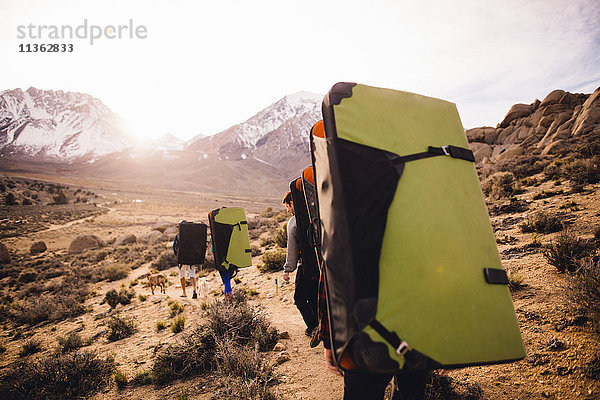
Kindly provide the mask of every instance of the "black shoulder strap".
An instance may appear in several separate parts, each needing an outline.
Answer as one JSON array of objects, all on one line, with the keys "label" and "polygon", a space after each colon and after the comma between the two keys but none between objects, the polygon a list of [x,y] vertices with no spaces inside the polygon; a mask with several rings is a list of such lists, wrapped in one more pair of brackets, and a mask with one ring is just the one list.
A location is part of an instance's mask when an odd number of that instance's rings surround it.
[{"label": "black shoulder strap", "polygon": [[427,158],[431,157],[442,156],[449,156],[454,158],[461,159],[468,161],[473,162],[475,161],[474,156],[470,149],[449,145],[447,146],[437,147],[429,146],[428,151],[405,156],[400,156],[401,161],[406,162]]}]

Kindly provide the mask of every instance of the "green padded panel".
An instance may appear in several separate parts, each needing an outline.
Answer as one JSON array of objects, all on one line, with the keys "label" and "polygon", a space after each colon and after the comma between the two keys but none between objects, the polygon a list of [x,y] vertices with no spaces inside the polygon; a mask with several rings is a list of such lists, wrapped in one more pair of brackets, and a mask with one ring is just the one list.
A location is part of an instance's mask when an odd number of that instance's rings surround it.
[{"label": "green padded panel", "polygon": [[228,208],[221,208],[214,218],[215,222],[231,225],[235,225],[232,230],[227,253],[226,261],[238,267],[248,267],[252,265],[252,257],[249,251],[250,247],[248,229],[247,223],[240,224],[241,221],[246,221],[245,210],[240,207]]},{"label": "green padded panel", "polygon": [[[445,156],[407,162],[387,216],[387,223],[381,249],[379,287],[376,319],[415,349],[445,366],[494,363],[524,358],[525,352],[507,285],[487,284],[482,269],[502,267],[474,163]],[[339,104],[333,106],[337,137],[360,144],[395,153],[402,156],[423,152],[430,146],[438,147],[451,145],[468,148],[468,143],[455,105],[449,102],[404,92],[359,85],[353,87],[351,97],[343,98]],[[385,342],[371,327],[364,329],[374,341]],[[391,356],[402,365],[403,359],[389,346]]]}]

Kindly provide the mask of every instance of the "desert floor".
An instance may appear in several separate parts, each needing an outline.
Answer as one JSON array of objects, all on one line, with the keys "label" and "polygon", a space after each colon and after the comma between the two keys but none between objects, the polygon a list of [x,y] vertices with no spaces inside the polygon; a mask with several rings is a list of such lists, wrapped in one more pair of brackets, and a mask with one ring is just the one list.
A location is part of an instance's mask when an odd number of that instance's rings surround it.
[{"label": "desert floor", "polygon": [[[499,244],[505,270],[523,277],[523,288],[511,294],[528,355],[526,359],[509,364],[475,367],[445,371],[458,385],[474,383],[480,386],[486,399],[600,399],[600,383],[587,376],[586,369],[591,360],[600,354],[600,345],[590,323],[577,324],[569,310],[568,289],[569,279],[546,262],[540,250],[528,245],[533,242],[549,243],[557,234],[538,235],[521,232],[517,225],[537,210],[556,211],[566,202],[575,201],[578,207],[563,214],[565,221],[570,221],[574,234],[590,239],[593,227],[600,223],[600,193],[596,184],[583,193],[557,196],[541,200],[532,200],[532,195],[543,189],[557,190],[548,182],[539,187],[529,188],[519,197],[532,203],[528,211],[491,218],[498,237],[512,237],[511,244]],[[118,367],[130,377],[150,367],[156,354],[169,344],[176,342],[203,318],[202,304],[221,297],[221,280],[214,271],[206,276],[209,287],[208,295],[194,300],[188,287],[188,298],[182,298],[175,267],[164,272],[169,282],[166,294],[156,292],[153,296],[141,280],[134,288],[137,294],[147,295],[145,302],[134,298],[130,304],[111,310],[107,304],[101,304],[106,290],[121,287],[148,273],[151,262],[146,262],[123,279],[112,282],[103,281],[93,284],[94,295],[85,302],[90,312],[61,322],[15,327],[6,323],[2,339],[7,349],[0,357],[0,369],[8,368],[17,359],[22,340],[10,340],[15,330],[22,330],[30,337],[39,338],[48,353],[56,346],[57,337],[76,331],[85,337],[100,337],[105,330],[103,317],[115,314],[135,319],[139,331],[132,336],[112,343],[100,338],[89,346],[101,354],[113,354]],[[141,235],[148,232],[157,221],[176,222],[181,219],[206,221],[206,215],[211,209],[223,206],[242,206],[250,219],[267,207],[280,208],[279,198],[246,199],[241,197],[177,192],[156,192],[93,188],[100,196],[107,211],[101,214],[54,224],[40,231],[2,239],[13,254],[28,253],[32,243],[42,240],[49,246],[47,252],[36,257],[65,256],[70,243],[77,235],[90,233],[107,240],[128,234]],[[343,390],[343,380],[327,370],[323,360],[323,347],[309,348],[302,320],[293,303],[293,284],[283,284],[282,272],[263,274],[256,268],[261,256],[256,256],[252,267],[240,270],[236,286],[256,291],[257,295],[251,297],[251,303],[262,306],[274,326],[281,332],[288,332],[290,338],[281,340],[291,359],[276,367],[281,381],[274,390],[285,399],[341,399]],[[190,399],[209,399],[216,384],[210,378],[200,377],[175,382],[167,386],[137,386],[118,390],[114,384],[92,398],[97,399],[154,399],[175,398],[184,391]],[[187,328],[175,335],[168,329],[156,333],[156,321],[169,321],[168,302],[171,298],[183,305]],[[269,352],[264,356],[273,360],[277,353]],[[165,250],[172,242],[164,241]],[[256,238],[254,244],[261,246]]]}]

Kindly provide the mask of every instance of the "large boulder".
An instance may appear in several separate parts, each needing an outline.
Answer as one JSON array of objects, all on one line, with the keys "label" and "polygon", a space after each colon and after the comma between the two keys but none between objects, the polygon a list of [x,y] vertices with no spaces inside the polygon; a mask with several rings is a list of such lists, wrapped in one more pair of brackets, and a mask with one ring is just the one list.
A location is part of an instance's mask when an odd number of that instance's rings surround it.
[{"label": "large boulder", "polygon": [[152,226],[152,230],[158,231],[162,233],[167,229],[176,225],[176,224],[170,222],[164,221],[158,221]]},{"label": "large boulder", "polygon": [[481,162],[485,157],[490,158],[492,154],[492,147],[489,145],[484,143],[472,142],[474,143],[470,143],[470,147],[474,155],[476,162]]},{"label": "large boulder", "polygon": [[7,264],[11,262],[10,254],[8,249],[6,245],[0,242],[0,264]]},{"label": "large boulder", "polygon": [[168,228],[162,233],[170,237],[174,237],[178,232],[178,230],[177,226],[173,226]]},{"label": "large boulder", "polygon": [[507,127],[511,122],[517,119],[529,116],[533,111],[533,106],[524,104],[514,104],[511,108],[507,114],[504,119],[500,124],[500,127],[503,128]]},{"label": "large boulder", "polygon": [[47,247],[44,241],[39,241],[34,243],[33,243],[30,248],[30,252],[32,255],[37,254],[39,254],[45,252],[47,249]]},{"label": "large boulder", "polygon": [[127,235],[126,235],[119,237],[115,242],[113,247],[117,247],[121,245],[136,243],[137,239],[135,235],[131,234]]},{"label": "large boulder", "polygon": [[153,230],[149,232],[144,234],[143,234],[138,237],[138,242],[150,244],[154,244],[159,243],[163,241],[168,240],[168,238],[160,232],[156,230]]},{"label": "large boulder", "polygon": [[89,234],[85,234],[77,237],[72,241],[69,247],[68,252],[70,254],[74,254],[81,253],[89,249],[101,248],[105,246],[105,242],[97,236]]}]

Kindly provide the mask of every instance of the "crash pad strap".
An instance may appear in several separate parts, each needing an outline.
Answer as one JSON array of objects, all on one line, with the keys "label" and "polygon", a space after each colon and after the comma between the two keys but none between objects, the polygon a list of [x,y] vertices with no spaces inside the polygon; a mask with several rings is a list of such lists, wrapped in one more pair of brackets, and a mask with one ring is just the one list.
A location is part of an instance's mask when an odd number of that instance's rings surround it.
[{"label": "crash pad strap", "polygon": [[369,325],[381,336],[395,349],[399,349],[402,343],[402,341],[395,332],[392,332],[387,329],[378,321],[374,319]]},{"label": "crash pad strap", "polygon": [[509,284],[507,273],[503,269],[489,268],[484,268],[484,271],[486,282],[492,284]]},{"label": "crash pad strap", "polygon": [[429,146],[428,151],[399,157],[400,161],[407,162],[431,157],[442,156],[449,156],[455,158],[462,159],[467,161],[474,162],[475,160],[472,151],[468,149],[450,145],[446,146],[438,147]]}]

